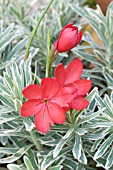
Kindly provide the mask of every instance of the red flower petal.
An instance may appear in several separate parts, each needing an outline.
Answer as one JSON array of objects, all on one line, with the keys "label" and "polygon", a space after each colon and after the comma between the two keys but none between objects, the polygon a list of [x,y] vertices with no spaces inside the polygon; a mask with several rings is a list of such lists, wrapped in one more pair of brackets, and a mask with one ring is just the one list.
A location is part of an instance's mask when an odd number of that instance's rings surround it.
[{"label": "red flower petal", "polygon": [[27,100],[22,106],[20,111],[21,115],[25,117],[32,116],[38,113],[42,108],[43,107],[43,103],[39,100],[35,99],[29,99],[31,100]]},{"label": "red flower petal", "polygon": [[58,91],[59,89],[59,85],[57,80],[52,78],[43,78],[41,83],[43,96],[46,98],[50,98],[54,96],[55,96],[55,95]]},{"label": "red flower petal", "polygon": [[81,74],[82,74],[83,66],[81,60],[77,59],[76,59],[74,60],[73,60],[67,65],[66,70],[66,77],[65,84],[72,83],[80,78]]},{"label": "red flower petal", "polygon": [[64,111],[67,112],[72,108],[69,106],[67,107],[63,107]]},{"label": "red flower petal", "polygon": [[68,106],[67,102],[68,104],[71,100],[71,96],[68,91],[68,89],[64,87],[65,88],[60,88],[58,93],[51,99],[51,102],[55,103],[60,106],[63,107],[67,107]]},{"label": "red flower petal", "polygon": [[43,133],[45,134],[46,133],[50,130],[50,124],[54,125],[54,122],[52,121],[50,115],[49,117],[48,107],[46,106],[47,107],[42,107],[44,108],[40,111],[41,112],[36,115],[34,120],[35,124],[35,125],[37,129],[38,130]]},{"label": "red flower petal", "polygon": [[89,92],[90,88],[91,90],[91,86],[92,82],[90,80],[82,79],[75,82],[76,86],[77,84],[78,91],[78,95],[84,95]]},{"label": "red flower petal", "polygon": [[86,108],[89,104],[89,103],[85,98],[81,97],[77,97],[74,101],[70,103],[70,106],[76,110],[82,110]]},{"label": "red flower petal", "polygon": [[65,81],[66,75],[64,67],[64,65],[62,63],[57,66],[56,67],[54,74],[55,77],[58,81],[61,87],[62,86],[63,86]]},{"label": "red flower petal", "polygon": [[77,34],[78,32],[78,27],[74,26],[72,26],[73,30],[77,30]]},{"label": "red flower petal", "polygon": [[[78,33],[78,28],[72,24],[74,24],[75,23],[71,23],[67,25],[62,29],[62,30],[58,38],[57,48],[59,52],[62,52],[60,53],[68,51],[75,47],[81,40],[82,36],[82,32]],[[56,43],[54,46],[56,50]]]},{"label": "red flower petal", "polygon": [[54,51],[58,50],[57,49],[58,44],[58,40],[56,40],[54,44]]},{"label": "red flower petal", "polygon": [[48,105],[48,109],[50,116],[53,121],[54,122],[58,124],[63,124],[65,122],[66,118],[66,116],[64,110],[56,104],[51,102],[49,102]]},{"label": "red flower petal", "polygon": [[59,52],[64,52],[68,51],[73,48],[78,44],[78,37],[77,30],[74,30],[73,32],[73,28],[66,28],[63,32],[61,36],[58,41],[58,48]]},{"label": "red flower petal", "polygon": [[83,33],[82,32],[81,30],[78,34],[78,43],[81,41]]},{"label": "red flower petal", "polygon": [[62,31],[60,33],[59,38],[57,39],[59,39],[63,31],[67,28],[71,28],[74,23],[73,22],[68,24],[62,29]]},{"label": "red flower petal", "polygon": [[77,86],[73,83],[69,84],[64,86],[64,87],[68,93],[73,94],[73,93],[77,93],[78,91]]},{"label": "red flower petal", "polygon": [[22,92],[25,97],[29,99],[37,99],[42,98],[42,91],[41,87],[35,84],[30,84],[32,85],[28,85],[28,86],[24,88]]}]

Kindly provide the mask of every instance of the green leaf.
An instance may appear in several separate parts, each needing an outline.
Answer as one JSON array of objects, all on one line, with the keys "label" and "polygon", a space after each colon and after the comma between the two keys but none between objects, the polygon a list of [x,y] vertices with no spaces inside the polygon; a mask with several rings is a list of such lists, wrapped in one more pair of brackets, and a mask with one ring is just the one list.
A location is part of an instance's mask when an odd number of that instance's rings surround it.
[{"label": "green leaf", "polygon": [[60,152],[62,148],[66,143],[68,141],[74,130],[73,128],[71,129],[69,129],[67,133],[66,133],[64,137],[63,135],[63,137],[58,143],[55,148],[53,152],[53,157],[56,158]]},{"label": "green leaf", "polygon": [[25,118],[23,121],[23,122],[25,125],[26,131],[27,131],[31,132],[34,127],[34,124],[30,118]]},{"label": "green leaf", "polygon": [[106,22],[105,18],[100,16],[93,10],[89,8],[88,9],[87,11],[76,5],[75,7],[75,5],[71,5],[72,10],[77,13],[81,16],[87,19],[89,23],[97,33],[102,41],[105,47],[109,46],[108,45],[108,42],[106,36],[105,37],[105,32],[107,29]]},{"label": "green leaf", "polygon": [[103,67],[104,65],[96,60],[95,58],[96,56],[92,54],[87,53],[81,50],[77,50],[77,48],[74,48],[72,51],[78,56],[79,56],[92,63],[98,67]]},{"label": "green leaf", "polygon": [[102,142],[103,138],[100,139],[94,142],[93,146],[91,148],[91,152],[92,152],[96,151],[101,142]]},{"label": "green leaf", "polygon": [[[92,128],[96,128],[103,127],[103,128],[108,127],[108,128],[113,126],[113,123],[108,121],[101,122],[97,120],[99,119],[96,120],[98,121],[94,120],[96,121],[93,120],[92,122],[88,123],[82,127],[86,129]],[[99,137],[101,138],[104,134],[103,135],[101,133],[102,136]],[[92,138],[92,137],[91,136],[91,138]],[[97,140],[97,137],[96,138]]]},{"label": "green leaf", "polygon": [[[32,163],[28,158],[27,156],[24,156],[24,162],[27,168],[27,170],[35,170],[32,165]],[[37,168],[37,170],[38,170],[38,169]]]},{"label": "green leaf", "polygon": [[[32,78],[31,67],[31,57],[29,57],[26,61],[26,62],[24,66],[25,75],[25,79],[26,85],[28,85],[32,82]],[[38,50],[37,51],[38,53]],[[36,51],[35,50],[35,52],[36,52]]]},{"label": "green leaf", "polygon": [[18,150],[18,148],[6,147],[0,147],[0,153],[9,154],[13,154],[17,152]]},{"label": "green leaf", "polygon": [[5,68],[11,64],[15,59],[16,58],[12,58],[12,60],[7,61],[2,63],[1,65],[0,63],[0,70]]},{"label": "green leaf", "polygon": [[95,98],[96,94],[98,94],[98,88],[96,87],[87,95],[86,99],[90,102]]},{"label": "green leaf", "polygon": [[13,15],[15,15],[19,20],[21,16],[20,15],[16,7],[12,4],[11,4],[10,8]]},{"label": "green leaf", "polygon": [[64,167],[61,165],[57,165],[59,166],[55,166],[48,169],[49,170],[60,170]]},{"label": "green leaf", "polygon": [[46,155],[44,159],[41,163],[41,169],[46,169],[51,165],[57,160],[62,159],[60,158],[64,159],[63,158],[66,154],[66,153],[71,151],[73,146],[68,146],[64,148],[63,148],[60,152],[58,156],[55,158],[53,158],[53,151],[51,151]]},{"label": "green leaf", "polygon": [[12,42],[16,37],[14,33],[10,33],[5,39],[6,40],[3,40],[0,44],[0,53],[2,53],[5,48],[6,48],[8,44]]},{"label": "green leaf", "polygon": [[12,66],[12,70],[13,80],[18,89],[19,100],[20,98],[22,101],[22,91],[23,89],[21,83],[22,82],[19,71],[18,67],[16,63],[13,63]]},{"label": "green leaf", "polygon": [[113,91],[112,91],[110,96],[111,100],[112,104],[113,102]]},{"label": "green leaf", "polygon": [[[71,5],[72,10],[76,13],[77,13],[81,16],[87,19],[88,19],[89,23],[94,27],[97,32],[99,32],[99,26],[95,19],[89,15],[89,13],[83,9],[76,5],[75,7],[75,5]],[[90,9],[90,11],[91,11],[91,10]]]},{"label": "green leaf", "polygon": [[98,50],[93,50],[93,51],[95,54],[97,56],[104,61],[104,63],[108,64],[107,63],[107,62],[104,54]]},{"label": "green leaf", "polygon": [[107,160],[105,165],[105,169],[109,169],[113,164],[113,148],[112,148],[108,155]]},{"label": "green leaf", "polygon": [[14,109],[16,108],[10,108],[6,106],[0,105],[0,116],[4,114],[5,113],[9,113],[16,110]]},{"label": "green leaf", "polygon": [[4,123],[7,123],[9,121],[13,121],[18,118],[19,118],[19,116],[15,116],[11,117],[7,116],[8,117],[4,116],[0,116],[0,125]]},{"label": "green leaf", "polygon": [[22,107],[22,102],[20,100],[16,99],[14,101],[15,109],[16,111],[20,111],[21,105]]},{"label": "green leaf", "polygon": [[[106,135],[106,133],[98,132],[99,133],[89,134],[84,135],[84,138],[90,140],[98,140],[104,138]],[[103,124],[103,126],[104,126],[104,125]],[[88,128],[89,128],[89,127],[88,126]]]},{"label": "green leaf", "polygon": [[[76,128],[75,131],[79,136],[81,136],[85,134],[86,132],[87,134],[87,130],[86,130],[82,128]],[[78,126],[78,125],[77,124],[77,126]]]},{"label": "green leaf", "polygon": [[103,44],[106,48],[108,45],[108,41],[105,34],[106,30],[107,30],[103,23],[100,23],[99,26],[99,34],[101,38]]},{"label": "green leaf", "polygon": [[33,165],[34,169],[37,169],[38,170],[40,165],[39,166],[36,158],[36,155],[34,154],[34,150],[30,149],[27,151],[27,155],[30,160],[31,163],[32,161],[32,167]]},{"label": "green leaf", "polygon": [[12,91],[13,87],[15,86],[13,80],[12,82],[12,78],[5,72],[3,72],[4,76],[4,79],[6,82],[11,91]]},{"label": "green leaf", "polygon": [[83,123],[88,122],[93,119],[100,115],[101,114],[102,114],[105,109],[106,108],[103,108],[98,111],[93,113],[88,114],[90,115],[89,116],[85,116],[85,117],[79,120],[78,125],[82,124]]},{"label": "green leaf", "polygon": [[81,155],[79,161],[83,164],[87,165],[87,159],[84,152],[83,147],[81,150]]},{"label": "green leaf", "polygon": [[94,156],[94,160],[95,160],[103,156],[106,151],[107,151],[108,147],[110,147],[111,144],[113,140],[113,134],[112,134],[106,139],[105,140],[100,146]]},{"label": "green leaf", "polygon": [[107,94],[105,94],[104,99],[104,101],[106,105],[109,109],[109,111],[110,109],[112,113],[113,106],[112,102]]},{"label": "green leaf", "polygon": [[22,132],[21,128],[22,130],[22,126],[17,127],[19,128],[15,128],[11,130],[7,129],[3,130],[0,130],[0,132],[1,136],[5,137],[6,136],[11,136],[9,137],[14,136],[22,137],[23,139],[23,137],[25,138],[29,138],[29,137],[28,133],[27,135],[26,132]]},{"label": "green leaf", "polygon": [[[7,167],[9,170],[23,170],[22,168],[19,167],[19,165],[16,165],[16,164],[8,164]],[[25,169],[24,169],[25,170]]]},{"label": "green leaf", "polygon": [[[105,164],[106,160],[104,158],[100,158],[95,160],[97,164],[96,166],[100,167],[105,168]],[[94,158],[94,153],[89,151],[90,150],[85,149],[87,150],[85,150],[92,159]]]},{"label": "green leaf", "polygon": [[77,168],[77,162],[76,161],[72,159],[67,156],[63,163],[63,164],[71,170],[76,170]]},{"label": "green leaf", "polygon": [[5,31],[1,33],[0,37],[0,41],[2,41],[2,37],[4,40],[4,36],[6,38],[11,32],[13,30],[14,26],[14,24],[12,24],[8,27],[7,27]]},{"label": "green leaf", "polygon": [[0,101],[5,105],[10,108],[15,110],[14,107],[13,102],[10,101],[1,95],[0,96]]},{"label": "green leaf", "polygon": [[103,72],[104,76],[109,84],[109,85],[113,86],[113,79],[109,73],[107,73],[107,71],[104,67]]},{"label": "green leaf", "polygon": [[113,5],[112,1],[108,7],[106,14],[107,25],[111,33],[111,35],[113,31],[111,26],[112,26],[113,23],[112,20],[113,22],[112,17]]},{"label": "green leaf", "polygon": [[8,136],[1,136],[0,139],[0,141],[4,147],[8,142]]},{"label": "green leaf", "polygon": [[11,96],[11,92],[5,85],[0,82],[0,89],[3,93],[7,93],[6,94]]},{"label": "green leaf", "polygon": [[76,134],[75,137],[75,141],[74,146],[72,151],[73,153],[74,158],[78,160],[78,162],[81,156],[82,142],[80,137],[78,137],[80,136]]},{"label": "green leaf", "polygon": [[26,150],[28,150],[34,145],[26,145],[28,146],[23,146],[25,147],[21,148],[15,153],[13,155],[6,158],[4,158],[0,159],[0,163],[11,163],[17,160],[24,154],[28,151]]},{"label": "green leaf", "polygon": [[16,45],[9,53],[6,57],[5,60],[9,60],[15,56],[24,46],[25,48],[25,46],[27,42],[27,41],[28,40],[24,39],[22,40],[18,43]]},{"label": "green leaf", "polygon": [[48,154],[41,163],[41,168],[39,169],[46,169],[55,161],[53,157],[53,152],[52,151],[48,153]]},{"label": "green leaf", "polygon": [[103,100],[99,95],[96,95],[96,99],[99,104],[101,108],[105,108],[104,112],[109,119],[110,121],[113,117],[112,112],[111,111]]}]

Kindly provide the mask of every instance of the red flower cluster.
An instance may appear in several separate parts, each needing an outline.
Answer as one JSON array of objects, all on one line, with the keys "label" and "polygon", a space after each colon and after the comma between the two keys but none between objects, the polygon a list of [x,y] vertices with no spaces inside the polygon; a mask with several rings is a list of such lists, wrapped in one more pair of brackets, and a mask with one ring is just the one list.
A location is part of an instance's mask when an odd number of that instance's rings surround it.
[{"label": "red flower cluster", "polygon": [[43,133],[47,133],[50,129],[50,124],[54,126],[54,123],[60,124],[64,123],[66,118],[65,111],[71,109],[69,108],[73,108],[77,110],[81,110],[87,107],[89,103],[84,97],[89,91],[91,87],[91,81],[89,80],[84,79],[80,79],[80,77],[82,73],[83,68],[82,63],[79,59],[71,61],[65,69],[63,65],[64,64],[60,64],[56,67],[55,72],[55,78],[43,78],[40,86],[36,85],[37,84],[32,84],[26,87],[22,92],[24,96],[28,99],[22,106],[20,111],[22,116],[26,117],[31,116],[35,116],[35,120],[34,120],[36,127],[39,131]]},{"label": "red flower cluster", "polygon": [[71,108],[78,110],[82,110],[87,107],[89,103],[84,97],[89,91],[91,87],[91,81],[86,79],[80,79],[81,73],[82,75],[83,67],[81,60],[77,59],[69,63],[65,69],[62,63],[60,64],[56,67],[54,75],[58,82],[59,82],[61,88],[62,87],[67,88],[69,92],[71,95],[71,101],[68,103],[69,107],[64,108],[65,110],[66,111],[70,109]]},{"label": "red flower cluster", "polygon": [[62,30],[58,38],[58,39],[54,44],[54,48],[55,52],[57,49],[60,53],[68,51],[73,48],[78,44],[80,43],[82,36],[82,32],[79,32],[78,34],[78,28],[74,26],[73,27],[73,23],[69,23],[71,24],[66,25]]},{"label": "red flower cluster", "polygon": [[54,123],[61,124],[63,124],[65,121],[66,117],[64,109],[61,107],[65,107],[69,105],[66,103],[70,102],[70,94],[64,88],[60,87],[60,86],[57,80],[53,78],[43,78],[41,82],[41,85],[39,86],[35,84],[30,85],[25,88],[22,92],[23,94],[28,100],[22,105],[21,110],[21,115],[25,117],[32,116],[36,115],[35,116],[35,123],[36,127],[39,131],[43,133],[47,133],[50,129],[50,124],[54,125]]}]

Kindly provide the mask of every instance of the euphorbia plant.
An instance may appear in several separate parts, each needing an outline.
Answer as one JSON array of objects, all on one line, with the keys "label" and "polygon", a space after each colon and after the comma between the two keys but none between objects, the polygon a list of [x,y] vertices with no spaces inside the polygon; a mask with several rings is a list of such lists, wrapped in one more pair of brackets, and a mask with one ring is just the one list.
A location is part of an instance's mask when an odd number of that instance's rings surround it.
[{"label": "euphorbia plant", "polygon": [[[12,26],[3,32],[2,27],[2,23],[0,24],[1,48],[1,56],[7,59],[11,58],[12,59],[0,64],[0,68],[4,69],[3,73],[0,77],[0,145],[0,164],[6,164],[9,170],[17,169],[22,170],[69,170],[67,169],[75,170],[100,169],[100,168],[112,170],[113,168],[113,163],[112,159],[113,151],[112,145],[113,137],[113,70],[112,54],[113,52],[113,42],[112,44],[113,34],[112,28],[113,22],[112,17],[113,3],[110,5],[105,18],[101,13],[97,14],[95,10],[89,9],[85,11],[83,8],[79,7],[74,2],[68,7],[70,12],[72,8],[77,13],[88,20],[96,31],[102,42],[101,46],[92,39],[90,34],[85,34],[83,40],[89,43],[86,47],[85,43],[78,45],[82,37],[82,32],[72,23],[68,24],[62,29],[60,34],[58,36],[58,32],[68,19],[66,19],[68,14],[64,17],[62,17],[62,11],[59,11],[65,9],[62,4],[66,3],[62,1],[57,4],[57,0],[54,7],[53,5],[47,18],[47,22],[42,23],[41,27],[42,31],[35,37],[35,41],[38,35],[38,41],[41,42],[40,46],[34,41],[36,45],[31,47],[31,43],[37,30],[37,28],[41,20],[39,19],[30,39],[26,54],[25,60],[22,59],[25,52],[23,50],[23,43],[26,44],[21,36],[22,42],[17,43],[15,47],[10,51],[7,45],[10,47],[10,43],[12,43],[13,37],[16,33],[11,33]],[[54,10],[58,10],[58,25],[55,19],[52,20],[51,14]],[[93,82],[93,86],[97,86],[89,93],[91,83],[90,78]],[[43,13],[42,18],[53,0],[52,0]],[[72,20],[75,22],[74,18],[69,11],[69,18],[72,16]],[[46,34],[46,27],[51,26],[47,31],[47,37]],[[83,22],[79,19],[80,23],[83,27]],[[12,60],[15,55],[16,61]],[[53,20],[57,24],[53,25]],[[84,64],[85,68],[83,71],[83,65]],[[52,28],[56,27],[56,31]],[[78,57],[82,56],[82,60]],[[43,72],[45,74],[39,74]],[[37,61],[35,60],[37,56]]]}]

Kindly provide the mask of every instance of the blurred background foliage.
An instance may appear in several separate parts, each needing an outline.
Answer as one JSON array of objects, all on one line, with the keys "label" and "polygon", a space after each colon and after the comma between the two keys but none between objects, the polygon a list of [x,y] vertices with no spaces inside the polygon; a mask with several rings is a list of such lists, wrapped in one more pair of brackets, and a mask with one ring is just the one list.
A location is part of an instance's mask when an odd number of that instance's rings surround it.
[{"label": "blurred background foliage", "polygon": [[[105,17],[100,9],[93,0],[55,0],[41,23],[30,49],[30,57],[26,62],[22,61],[25,55],[26,46],[30,35],[33,29],[41,15],[49,0],[17,0],[1,0],[0,3],[0,80],[0,111],[0,141],[1,145],[0,150],[0,166],[7,165],[9,170],[59,170],[63,168],[65,170],[87,170],[106,169],[113,170],[113,164],[112,158],[113,152],[113,148],[111,147],[113,139],[113,116],[112,112],[113,104],[113,70],[112,58],[113,56],[113,31],[112,27],[113,23],[113,2],[109,7]],[[32,118],[27,118],[25,119],[20,116],[19,110],[21,105],[25,100],[21,93],[22,89],[27,85],[39,81],[39,77],[45,77],[45,65],[51,46],[57,39],[60,31],[68,22],[74,22],[83,33],[83,39],[79,45],[67,53],[59,54],[53,65],[52,74],[55,67],[59,62],[63,62],[66,66],[73,58],[81,57],[84,67],[84,71],[82,77],[91,79],[93,83],[92,91],[87,97],[90,102],[89,106],[86,110],[78,112],[78,111],[67,113],[67,121],[64,125],[52,127],[50,132],[44,136],[38,132],[34,127]],[[35,135],[43,145],[43,150],[37,152],[36,140]],[[98,87],[93,89],[94,86]]]},{"label": "blurred background foliage", "polygon": [[[69,22],[74,22],[81,30],[80,17],[80,16],[76,14],[71,10],[70,9],[70,3],[75,4],[77,3],[81,6],[85,6],[87,5],[91,7],[95,7],[95,3],[94,1],[84,0],[78,1],[80,0],[67,0],[66,3],[62,0],[60,2],[60,4],[58,0],[54,1],[49,11],[45,17],[39,28],[36,36],[34,40],[33,39],[32,47],[37,48],[39,48],[39,53],[35,56],[34,61],[38,60],[37,61],[39,70],[38,68],[37,74],[42,77],[44,76],[45,70],[45,64],[46,58],[48,54],[47,39],[49,33],[51,43],[54,43],[58,37],[58,35],[61,29]],[[12,0],[1,0],[0,3],[0,20],[3,21],[2,26],[4,30],[12,23],[14,23],[14,27],[13,30],[19,30],[19,34],[21,34],[21,36],[17,36],[19,37],[12,40],[14,41],[9,42],[5,48],[7,49],[6,51],[13,49],[14,46],[23,39],[28,39],[31,32],[36,24],[36,23],[40,17],[41,13],[46,6],[48,4],[49,0],[34,0],[30,1],[20,0],[16,1]],[[2,61],[7,61],[7,57],[3,57],[8,55],[2,53],[0,57],[1,59],[0,63],[4,62]],[[60,54],[59,58],[58,59],[55,64],[57,64],[63,58],[68,56],[65,54]],[[25,55],[20,53],[19,56],[16,57],[18,61]],[[26,41],[23,46],[23,49],[27,48],[26,47]],[[33,62],[32,64],[34,68],[35,63]]]}]

